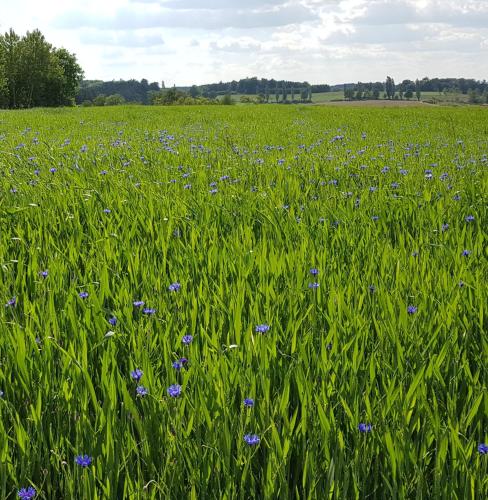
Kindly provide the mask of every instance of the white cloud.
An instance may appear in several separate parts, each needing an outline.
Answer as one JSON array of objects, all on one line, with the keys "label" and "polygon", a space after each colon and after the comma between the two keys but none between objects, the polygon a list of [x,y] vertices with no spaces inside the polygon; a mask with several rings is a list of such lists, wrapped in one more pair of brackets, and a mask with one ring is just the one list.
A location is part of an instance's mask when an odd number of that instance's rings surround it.
[{"label": "white cloud", "polygon": [[121,78],[144,78],[183,85],[235,79],[247,76],[269,77],[334,83],[383,79],[387,73],[398,79],[445,75],[484,78],[488,72],[488,0],[103,0],[66,1],[2,0],[1,29],[12,27],[18,32],[39,28],[50,42],[75,52],[88,78],[116,79]]}]

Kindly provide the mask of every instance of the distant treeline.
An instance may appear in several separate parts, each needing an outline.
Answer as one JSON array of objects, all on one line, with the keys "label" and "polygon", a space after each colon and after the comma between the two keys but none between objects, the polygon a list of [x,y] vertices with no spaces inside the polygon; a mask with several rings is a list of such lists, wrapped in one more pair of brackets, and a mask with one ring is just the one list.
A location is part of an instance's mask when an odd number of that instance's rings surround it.
[{"label": "distant treeline", "polygon": [[18,35],[12,30],[0,36],[0,108],[25,108],[45,106],[60,106],[73,105],[78,86],[83,76],[82,68],[78,65],[75,55],[70,53],[64,48],[56,48],[47,42],[39,30],[28,32],[22,37]]},{"label": "distant treeline", "polygon": [[150,93],[162,90],[157,82],[149,83],[147,79],[142,79],[140,82],[134,79],[130,80],[107,81],[93,80],[84,80],[81,84],[76,97],[76,102],[79,104],[89,101],[95,101],[97,97],[102,96],[106,97],[113,96],[122,96],[125,101],[144,104],[150,104]]}]

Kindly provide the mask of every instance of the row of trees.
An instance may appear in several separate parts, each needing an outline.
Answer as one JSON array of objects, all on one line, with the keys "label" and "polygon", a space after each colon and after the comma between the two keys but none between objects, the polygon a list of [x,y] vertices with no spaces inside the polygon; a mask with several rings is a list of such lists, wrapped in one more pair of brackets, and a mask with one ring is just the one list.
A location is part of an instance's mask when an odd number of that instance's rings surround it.
[{"label": "row of trees", "polygon": [[92,80],[86,80],[82,82],[76,97],[76,102],[79,104],[90,101],[95,104],[96,99],[101,100],[99,96],[121,96],[125,101],[144,104],[150,104],[150,92],[157,92],[161,90],[158,82],[149,83],[145,78],[140,81],[133,79],[129,80],[108,81]]},{"label": "row of trees", "polygon": [[405,99],[410,100],[415,96],[419,101],[421,97],[421,87],[419,79],[415,82],[406,80],[398,86],[396,86],[393,78],[388,75],[385,82],[373,82],[367,83],[359,82],[354,85],[344,85],[344,99],[349,100],[378,99],[382,98],[389,99]]},{"label": "row of trees", "polygon": [[288,93],[293,89],[297,89],[310,88],[312,92],[326,92],[330,91],[330,86],[326,84],[314,85],[310,85],[307,81],[302,82],[270,79],[252,77],[238,80],[234,80],[230,82],[222,82],[198,86],[194,85],[188,89],[189,93],[194,97],[200,95],[210,98],[215,98],[216,96],[229,94],[258,95],[266,95],[275,92],[275,89],[288,89]]},{"label": "row of trees", "polygon": [[39,30],[28,32],[22,37],[11,30],[0,37],[0,108],[28,108],[36,106],[58,106],[73,105],[78,86],[82,79],[83,72],[76,59],[75,55],[70,53],[64,48],[56,48],[49,44]]}]

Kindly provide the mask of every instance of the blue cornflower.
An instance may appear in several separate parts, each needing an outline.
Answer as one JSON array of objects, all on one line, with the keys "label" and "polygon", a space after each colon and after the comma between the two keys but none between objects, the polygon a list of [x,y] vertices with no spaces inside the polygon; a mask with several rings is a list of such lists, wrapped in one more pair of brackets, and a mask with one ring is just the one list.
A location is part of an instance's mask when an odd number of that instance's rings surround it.
[{"label": "blue cornflower", "polygon": [[210,194],[215,195],[218,191],[217,189],[213,189],[209,191]]},{"label": "blue cornflower", "polygon": [[179,359],[179,364],[180,362],[181,366],[184,366],[186,363],[187,365],[188,359],[184,357],[183,357]]},{"label": "blue cornflower", "polygon": [[191,335],[184,335],[182,339],[182,343],[185,345],[190,345],[193,340],[193,336]]},{"label": "blue cornflower", "polygon": [[78,294],[80,298],[85,299],[89,296],[88,292],[84,291]]},{"label": "blue cornflower", "polygon": [[483,455],[484,455],[488,454],[488,444],[482,443],[480,443],[477,448],[479,453]]},{"label": "blue cornflower", "polygon": [[51,169],[50,167],[50,172],[53,173],[54,173],[58,170],[56,168],[52,167]]},{"label": "blue cornflower", "polygon": [[146,303],[143,301],[134,301],[133,303],[134,307],[141,307]]},{"label": "blue cornflower", "polygon": [[9,300],[8,301],[5,305],[5,307],[15,307],[16,305],[16,297],[14,297]]},{"label": "blue cornflower", "polygon": [[185,186],[184,184],[184,189],[191,189],[192,187],[192,185],[190,184],[186,184]]},{"label": "blue cornflower", "polygon": [[248,408],[252,408],[254,405],[254,400],[251,398],[245,398],[243,402],[244,406]]},{"label": "blue cornflower", "polygon": [[456,194],[453,198],[454,201],[459,201],[461,198],[462,197],[458,194]]},{"label": "blue cornflower", "polygon": [[369,285],[368,289],[370,293],[374,293],[376,289],[374,285]]},{"label": "blue cornflower", "polygon": [[170,292],[174,292],[179,291],[181,287],[180,283],[176,282],[170,284],[168,288],[168,289]]},{"label": "blue cornflower", "polygon": [[269,325],[265,324],[260,324],[255,327],[255,331],[258,333],[265,333],[269,331],[270,327]]},{"label": "blue cornflower", "polygon": [[174,398],[180,396],[181,392],[181,386],[177,384],[173,384],[167,388],[167,391],[168,395]]},{"label": "blue cornflower", "polygon": [[18,498],[22,500],[29,500],[34,499],[37,493],[35,489],[31,486],[30,486],[26,488],[21,488],[17,493]]},{"label": "blue cornflower", "polygon": [[319,288],[319,283],[315,282],[313,283],[309,283],[308,287],[311,289],[315,289]]},{"label": "blue cornflower", "polygon": [[459,287],[462,288],[466,285],[465,284],[461,279],[458,284]]},{"label": "blue cornflower", "polygon": [[260,439],[258,435],[254,434],[246,434],[244,437],[244,441],[249,445],[251,446],[256,445],[260,443]]},{"label": "blue cornflower", "polygon": [[462,256],[468,257],[466,256],[469,256],[471,253],[471,251],[466,249],[464,251],[463,249]]},{"label": "blue cornflower", "polygon": [[149,391],[148,390],[148,389],[141,385],[138,385],[136,389],[136,392],[138,396],[143,397],[147,395]]},{"label": "blue cornflower", "polygon": [[0,399],[3,398],[4,394],[4,393],[1,389],[0,391]]},{"label": "blue cornflower", "polygon": [[444,232],[448,230],[449,226],[449,224],[448,223],[444,223],[442,226],[441,230],[443,231],[441,232]]},{"label": "blue cornflower", "polygon": [[412,305],[409,305],[407,308],[407,313],[413,315],[411,314],[415,314],[417,311],[417,307]]},{"label": "blue cornflower", "polygon": [[372,428],[372,424],[370,424],[360,423],[358,426],[359,431],[364,433],[371,432]]},{"label": "blue cornflower", "polygon": [[107,174],[107,170],[103,170],[99,173],[102,175],[106,175]]},{"label": "blue cornflower", "polygon": [[180,361],[175,361],[172,363],[172,367],[177,370],[179,371],[182,367],[182,363],[181,365]]},{"label": "blue cornflower", "polygon": [[314,277],[315,276],[319,274],[319,270],[316,268],[311,268],[310,271],[310,275],[311,273]]},{"label": "blue cornflower", "polygon": [[43,270],[45,271],[41,271],[40,274],[42,277],[46,278],[48,275],[48,270]]},{"label": "blue cornflower", "polygon": [[108,322],[113,326],[115,326],[117,323],[117,318],[114,316],[113,316],[109,318]]},{"label": "blue cornflower", "polygon": [[89,456],[85,454],[86,455],[79,455],[75,457],[75,460],[76,464],[84,468],[90,466],[92,462],[92,457]]},{"label": "blue cornflower", "polygon": [[375,216],[377,215],[373,216],[370,218],[374,221],[378,221],[379,220],[379,216]]},{"label": "blue cornflower", "polygon": [[144,308],[143,311],[144,314],[151,315],[156,313],[156,309],[152,308]]},{"label": "blue cornflower", "polygon": [[130,374],[131,378],[135,380],[137,382],[139,382],[143,375],[143,371],[140,369],[138,368],[130,372]]},{"label": "blue cornflower", "polygon": [[102,211],[107,214],[111,213],[111,210],[107,208],[106,208]]},{"label": "blue cornflower", "polygon": [[473,215],[469,215],[465,218],[466,222],[471,222],[475,220],[475,217]]}]

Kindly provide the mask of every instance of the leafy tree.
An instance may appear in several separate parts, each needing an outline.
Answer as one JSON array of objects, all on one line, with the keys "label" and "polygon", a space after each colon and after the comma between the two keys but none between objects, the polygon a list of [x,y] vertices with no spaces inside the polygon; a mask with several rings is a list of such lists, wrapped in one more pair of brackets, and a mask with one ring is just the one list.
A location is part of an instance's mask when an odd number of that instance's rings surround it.
[{"label": "leafy tree", "polygon": [[413,96],[413,92],[411,88],[408,88],[404,95],[407,100],[410,100]]},{"label": "leafy tree", "polygon": [[93,105],[96,106],[104,106],[106,101],[106,97],[102,94],[98,95],[93,99]]},{"label": "leafy tree", "polygon": [[123,96],[119,94],[112,94],[114,95],[107,96],[105,100],[105,104],[106,106],[110,106],[121,105],[125,103],[125,100]]},{"label": "leafy tree", "polygon": [[194,98],[198,97],[200,94],[200,92],[196,85],[192,85],[189,91],[190,96]]},{"label": "leafy tree", "polygon": [[416,80],[415,85],[415,92],[417,100],[420,101],[421,95],[421,84],[419,80]]},{"label": "leafy tree", "polygon": [[221,104],[224,105],[232,105],[234,104],[234,100],[233,100],[231,95],[230,94],[225,94],[221,100]]},{"label": "leafy tree", "polygon": [[287,86],[283,86],[282,91],[282,102],[285,103],[287,102],[288,92],[288,91],[286,87]]},{"label": "leafy tree", "polygon": [[279,101],[280,94],[279,89],[278,85],[277,87],[276,85],[275,92],[275,100],[277,104]]},{"label": "leafy tree", "polygon": [[[0,37],[0,58],[2,66],[2,96],[0,103],[3,107],[16,108],[23,108],[35,106],[56,106],[73,104],[78,85],[81,80],[83,73],[76,61],[76,57],[64,49],[57,49],[47,42],[42,33],[38,29],[27,33],[21,38],[12,29]],[[7,90],[5,92],[5,79]]]},{"label": "leafy tree", "polygon": [[386,94],[388,99],[393,99],[395,95],[395,84],[393,79],[389,76],[387,76],[385,87]]}]

